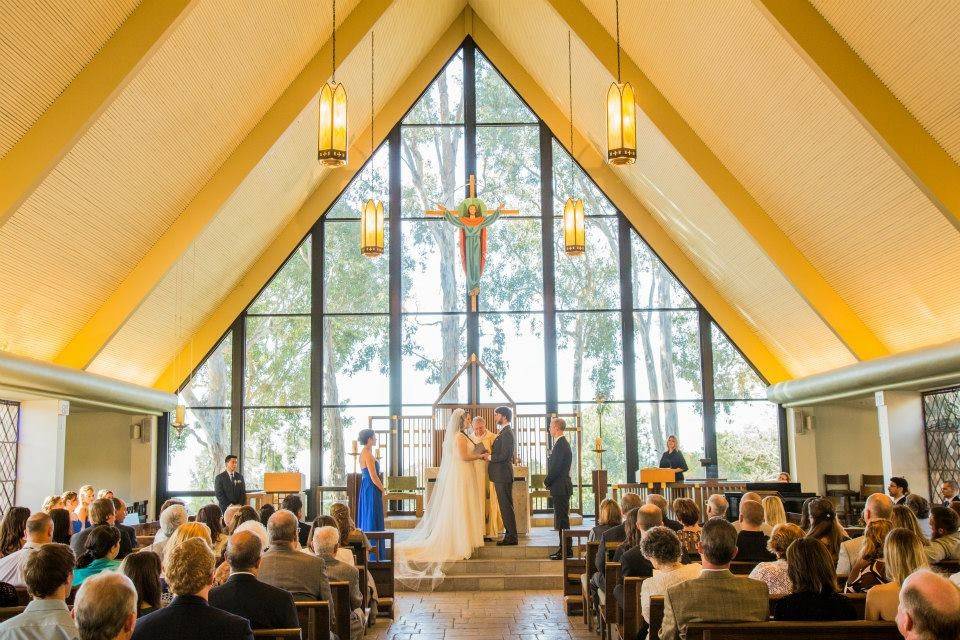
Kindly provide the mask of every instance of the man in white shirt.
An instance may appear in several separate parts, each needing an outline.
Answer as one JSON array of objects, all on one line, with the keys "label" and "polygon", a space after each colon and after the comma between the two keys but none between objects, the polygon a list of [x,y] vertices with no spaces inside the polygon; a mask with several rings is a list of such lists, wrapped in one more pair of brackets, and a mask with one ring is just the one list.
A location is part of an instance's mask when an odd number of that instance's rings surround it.
[{"label": "man in white shirt", "polygon": [[52,519],[47,513],[37,512],[29,517],[26,524],[26,536],[27,540],[21,549],[0,559],[0,580],[16,587],[26,586],[23,569],[27,558],[32,551],[52,542],[54,525]]},{"label": "man in white shirt", "polygon": [[[861,536],[842,543],[839,550],[839,557],[836,572],[837,576],[848,576],[852,567],[859,560],[865,538]],[[863,512],[864,521],[868,524],[874,519],[889,519],[892,515],[893,503],[890,497],[881,493],[875,493],[868,496]]]},{"label": "man in white shirt", "polygon": [[78,636],[78,630],[65,602],[70,592],[73,577],[74,555],[68,545],[50,543],[29,551],[24,567],[24,575],[29,592],[33,598],[22,613],[7,620],[0,625],[0,640],[75,640]]}]

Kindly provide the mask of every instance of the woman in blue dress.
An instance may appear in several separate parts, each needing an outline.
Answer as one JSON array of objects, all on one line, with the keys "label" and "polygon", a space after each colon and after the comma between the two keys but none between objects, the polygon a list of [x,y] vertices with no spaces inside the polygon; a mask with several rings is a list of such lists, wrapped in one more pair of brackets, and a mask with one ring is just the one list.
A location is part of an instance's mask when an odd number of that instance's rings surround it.
[{"label": "woman in blue dress", "polygon": [[[363,447],[360,457],[361,470],[361,482],[359,490],[357,512],[357,526],[362,531],[381,531],[385,529],[383,502],[383,495],[384,489],[380,476],[379,463],[374,455],[372,450],[376,443],[376,435],[372,429],[362,429],[359,435],[358,441]],[[381,542],[377,546],[381,559],[384,550]]]}]

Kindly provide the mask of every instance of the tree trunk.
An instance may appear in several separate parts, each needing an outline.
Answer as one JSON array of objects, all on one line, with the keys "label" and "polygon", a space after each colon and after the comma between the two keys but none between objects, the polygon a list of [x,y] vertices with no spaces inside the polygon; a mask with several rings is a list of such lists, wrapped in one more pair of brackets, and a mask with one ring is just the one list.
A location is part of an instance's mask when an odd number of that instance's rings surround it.
[{"label": "tree trunk", "polygon": [[[344,441],[343,436],[344,426],[342,417],[339,409],[326,409],[327,414],[322,417],[324,440],[322,448],[330,451],[330,460],[327,472],[322,480],[323,484],[330,486],[345,486],[346,481]],[[324,318],[323,338],[325,357],[325,364],[323,373],[324,399],[323,404],[339,405],[340,401],[336,377],[337,368],[336,353],[333,345],[331,321]]]},{"label": "tree trunk", "polygon": [[[673,350],[673,338],[672,313],[660,313],[660,359],[662,375],[661,384],[664,398],[672,399],[676,398],[675,369],[675,358]],[[658,292],[658,307],[667,308],[671,306],[670,291],[670,281],[662,266],[658,265],[655,270],[657,278],[655,285]],[[676,403],[670,402],[665,404],[665,425],[667,434],[676,435],[678,430],[678,416]]]}]

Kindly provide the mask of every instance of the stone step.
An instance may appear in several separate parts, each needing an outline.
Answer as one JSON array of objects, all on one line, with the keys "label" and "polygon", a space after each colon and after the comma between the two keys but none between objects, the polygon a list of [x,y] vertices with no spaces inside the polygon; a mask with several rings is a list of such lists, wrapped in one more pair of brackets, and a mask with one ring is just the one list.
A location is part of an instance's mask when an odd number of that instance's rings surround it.
[{"label": "stone step", "polygon": [[442,570],[447,576],[462,575],[474,576],[480,574],[509,576],[520,575],[562,575],[562,562],[549,560],[535,559],[518,559],[503,558],[499,559],[474,559],[445,563]]},{"label": "stone step", "polygon": [[[531,516],[531,527],[547,527],[552,528],[554,525],[554,519],[552,513],[542,514],[540,513],[536,513]],[[583,516],[576,513],[572,513],[568,515],[571,528],[577,528],[583,525]]]},{"label": "stone step", "polygon": [[497,546],[494,544],[488,544],[479,548],[475,554],[473,559],[491,560],[502,559],[547,559],[550,554],[556,551],[556,546],[527,545],[507,546]]},{"label": "stone step", "polygon": [[[509,576],[490,574],[477,574],[475,575],[447,575],[444,579],[433,591],[471,591],[536,590],[560,590],[563,585],[563,575],[513,575]],[[396,585],[396,590],[401,592],[414,591],[398,581]]]}]

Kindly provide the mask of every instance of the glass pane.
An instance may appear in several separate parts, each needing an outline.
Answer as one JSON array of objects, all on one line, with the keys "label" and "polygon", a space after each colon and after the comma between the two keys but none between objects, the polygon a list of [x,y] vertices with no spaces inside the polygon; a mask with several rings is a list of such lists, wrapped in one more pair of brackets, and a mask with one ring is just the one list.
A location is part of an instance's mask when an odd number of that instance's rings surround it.
[{"label": "glass pane", "polygon": [[402,232],[403,255],[401,273],[401,291],[403,312],[466,311],[465,276],[460,256],[458,232],[453,226],[442,220],[417,220],[402,222]]},{"label": "glass pane", "polygon": [[538,219],[500,219],[489,228],[488,249],[479,300],[479,310],[503,310],[518,311],[539,310],[543,309],[543,270],[541,230],[542,222]]},{"label": "glass pane", "polygon": [[[541,314],[481,314],[480,319],[480,357],[482,362],[515,402],[540,402],[545,400],[544,346],[543,339],[543,319]],[[502,401],[502,393],[484,376],[481,385],[481,401]]]},{"label": "glass pane", "polygon": [[715,398],[720,399],[766,399],[766,386],[761,379],[717,325],[713,323],[711,332],[712,336],[715,389]]},{"label": "glass pane", "polygon": [[540,173],[539,128],[534,126],[492,126],[477,128],[477,157],[478,195],[489,209],[496,208],[501,201],[507,209],[516,209],[524,216],[540,216],[541,206],[540,195]]},{"label": "glass pane", "polygon": [[554,165],[553,169],[554,185],[554,214],[561,217],[564,204],[568,197],[573,197],[583,199],[586,216],[599,215],[613,215],[617,213],[616,209],[596,186],[585,172],[576,164],[563,147],[554,138],[553,147]]},{"label": "glass pane", "polygon": [[201,508],[209,504],[217,504],[215,496],[194,496],[172,495],[171,494],[170,499],[178,499],[184,502],[189,515],[196,515]]},{"label": "glass pane", "polygon": [[309,237],[299,246],[249,308],[248,314],[311,313],[311,241]]},{"label": "glass pane", "polygon": [[324,318],[323,339],[324,361],[323,400],[324,404],[338,405],[343,404],[377,404],[389,402],[389,318],[385,316],[338,316]]},{"label": "glass pane", "polygon": [[264,472],[297,471],[303,473],[308,483],[310,478],[310,409],[249,409],[245,411],[244,432],[244,450],[243,471],[248,490],[261,488]]},{"label": "glass pane", "polygon": [[719,476],[728,480],[775,481],[781,469],[778,412],[776,404],[762,401],[746,402],[716,402],[716,426],[719,469]]},{"label": "glass pane", "polygon": [[636,396],[638,400],[677,399],[690,399],[702,397],[698,321],[697,311],[660,312],[654,311],[634,312],[634,322],[636,369]]},{"label": "glass pane", "polygon": [[225,456],[230,453],[231,425],[230,409],[198,409],[188,408],[186,415],[186,426],[179,435],[175,429],[170,429],[168,438],[168,490],[175,491],[212,490],[214,478],[221,470]]},{"label": "glass pane", "polygon": [[[363,168],[352,180],[347,188],[325,214],[325,218],[344,218],[359,219],[361,206],[367,200],[372,198],[381,200],[387,206],[389,198],[389,143],[385,141],[381,145]],[[389,217],[389,211],[385,211],[385,216]]]},{"label": "glass pane", "polygon": [[618,223],[616,218],[588,218],[585,225],[587,246],[585,255],[571,257],[564,253],[561,221],[557,218],[554,223],[556,290],[557,309],[614,309],[620,306]]},{"label": "glass pane", "polygon": [[[598,463],[598,456],[594,451],[597,439],[601,437],[604,450],[601,467],[608,470],[608,484],[626,483],[626,455],[624,417],[624,407],[622,403],[606,403],[599,405],[589,402],[581,404],[559,404],[560,413],[580,411],[581,417],[583,452],[583,480],[589,486],[593,470],[601,468]],[[584,509],[593,512],[592,495],[588,488],[584,493]]]},{"label": "glass pane", "polygon": [[247,317],[246,324],[246,343],[245,406],[284,406],[295,405],[308,406],[310,402],[309,381],[310,377],[311,321],[310,317]]},{"label": "glass pane", "polygon": [[[466,360],[466,315],[418,315],[404,317],[402,323],[403,340],[402,344],[403,400],[405,404],[433,403],[444,386],[451,380]],[[445,393],[444,402],[462,402],[466,400],[467,379],[465,374]]]},{"label": "glass pane", "polygon": [[619,312],[595,312],[591,313],[557,313],[558,372],[558,394],[561,401],[585,402],[594,400],[598,395],[610,400],[620,400],[623,396],[622,365],[622,325]]},{"label": "glass pane", "polygon": [[631,232],[633,283],[633,303],[635,308],[656,308],[660,309],[679,308],[694,308],[696,304],[679,282],[666,268],[659,259],[636,232]]},{"label": "glass pane", "polygon": [[189,407],[229,407],[231,403],[232,355],[232,332],[229,332],[196,371],[191,379],[179,394],[182,403]]},{"label": "glass pane", "polygon": [[360,221],[331,221],[324,223],[324,312],[329,313],[372,313],[389,311],[389,231],[385,228],[384,239],[384,255],[371,259],[360,254],[359,247]]},{"label": "glass pane", "polygon": [[403,120],[403,124],[424,123],[463,123],[463,54],[461,49],[450,61]]},{"label": "glass pane", "polygon": [[638,448],[640,467],[655,467],[659,465],[660,457],[666,449],[666,439],[671,435],[677,436],[679,449],[683,453],[689,469],[685,475],[686,479],[705,476],[700,461],[704,456],[702,403],[698,402],[653,403],[637,402],[637,422]]},{"label": "glass pane", "polygon": [[[324,408],[322,429],[323,433],[322,457],[323,461],[323,484],[327,486],[345,486],[347,473],[358,473],[358,458],[350,454],[358,450],[354,448],[354,442],[359,447],[357,440],[360,430],[367,428],[371,424],[370,418],[376,416],[381,418],[373,421],[373,428],[378,431],[389,429],[389,406],[378,407],[352,407]],[[378,445],[386,448],[388,437],[387,433],[378,433]],[[380,459],[381,469],[386,471],[387,467],[385,459]]]},{"label": "glass pane", "polygon": [[478,122],[490,123],[509,122],[536,122],[537,118],[533,113],[522,101],[489,61],[477,51],[475,58],[476,88],[476,116]]},{"label": "glass pane", "polygon": [[439,203],[453,210],[465,195],[466,180],[464,158],[464,127],[419,127],[401,128],[401,159],[402,217],[423,217],[426,210],[436,210]]}]

